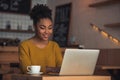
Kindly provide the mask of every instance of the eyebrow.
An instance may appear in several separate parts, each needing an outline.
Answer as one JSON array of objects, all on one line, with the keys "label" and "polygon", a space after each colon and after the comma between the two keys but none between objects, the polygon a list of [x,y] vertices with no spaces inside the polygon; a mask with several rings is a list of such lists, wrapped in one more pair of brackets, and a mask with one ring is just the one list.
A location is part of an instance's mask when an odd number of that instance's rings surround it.
[{"label": "eyebrow", "polygon": [[[45,25],[40,25],[38,26],[42,26],[47,27]],[[52,24],[48,26],[48,27],[52,26]]]}]

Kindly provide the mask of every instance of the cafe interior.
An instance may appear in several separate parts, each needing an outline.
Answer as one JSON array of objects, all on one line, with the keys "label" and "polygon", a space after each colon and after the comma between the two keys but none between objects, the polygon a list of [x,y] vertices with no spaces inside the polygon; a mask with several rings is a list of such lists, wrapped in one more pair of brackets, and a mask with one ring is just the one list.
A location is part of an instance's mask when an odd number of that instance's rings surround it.
[{"label": "cafe interior", "polygon": [[[120,30],[120,0],[1,0],[0,3],[0,80],[43,80],[69,80],[120,80]],[[46,4],[52,11],[52,17],[54,25],[54,32],[51,38],[51,40],[56,41],[60,46],[63,56],[66,49],[66,48],[85,49],[99,49],[100,51],[97,62],[95,68],[94,74],[91,76],[61,76],[63,77],[53,76],[49,77],[43,76],[44,77],[38,76],[34,76],[21,74],[20,71],[18,53],[18,46],[20,42],[29,38],[33,36],[34,34],[33,23],[29,16],[29,12],[32,7],[37,4]]]}]

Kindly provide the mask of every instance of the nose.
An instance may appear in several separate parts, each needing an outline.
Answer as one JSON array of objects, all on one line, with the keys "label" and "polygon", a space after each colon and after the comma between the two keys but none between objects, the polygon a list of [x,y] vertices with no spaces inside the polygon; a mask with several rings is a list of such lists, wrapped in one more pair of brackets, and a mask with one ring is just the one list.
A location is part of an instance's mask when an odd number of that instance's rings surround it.
[{"label": "nose", "polygon": [[45,33],[48,33],[50,31],[47,29],[45,29]]}]

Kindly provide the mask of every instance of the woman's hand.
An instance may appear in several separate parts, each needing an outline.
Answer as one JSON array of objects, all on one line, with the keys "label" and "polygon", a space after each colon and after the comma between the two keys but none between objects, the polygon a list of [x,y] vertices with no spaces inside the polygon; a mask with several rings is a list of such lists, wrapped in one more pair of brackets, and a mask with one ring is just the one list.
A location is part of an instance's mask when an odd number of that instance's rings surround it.
[{"label": "woman's hand", "polygon": [[46,67],[46,73],[59,73],[60,71],[60,67]]}]

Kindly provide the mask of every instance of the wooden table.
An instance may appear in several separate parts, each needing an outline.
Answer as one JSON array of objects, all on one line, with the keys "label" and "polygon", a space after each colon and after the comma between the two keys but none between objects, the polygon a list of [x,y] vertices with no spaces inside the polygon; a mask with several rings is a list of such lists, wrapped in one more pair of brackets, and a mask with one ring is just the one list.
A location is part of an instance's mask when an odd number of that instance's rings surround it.
[{"label": "wooden table", "polygon": [[110,76],[43,76],[43,78],[41,79],[46,80],[111,80]]},{"label": "wooden table", "polygon": [[[3,80],[7,74],[8,75],[11,76],[8,74],[16,74],[14,73],[18,74],[21,73],[18,69],[14,68],[16,69],[1,69],[0,67],[0,80]],[[7,80],[9,79],[4,79]]]},{"label": "wooden table", "polygon": [[36,76],[24,74],[13,74],[11,80],[111,80],[111,77],[109,76],[94,76],[96,75],[92,76],[57,76],[43,75],[38,75]]},{"label": "wooden table", "polygon": [[0,69],[0,80],[2,80],[3,76],[3,74],[6,74],[10,71],[6,70]]},{"label": "wooden table", "polygon": [[101,69],[106,70],[108,71],[113,78],[115,80],[120,80],[120,66],[101,66]]},{"label": "wooden table", "polygon": [[114,69],[112,70],[120,69],[120,66],[101,66],[102,69]]}]

